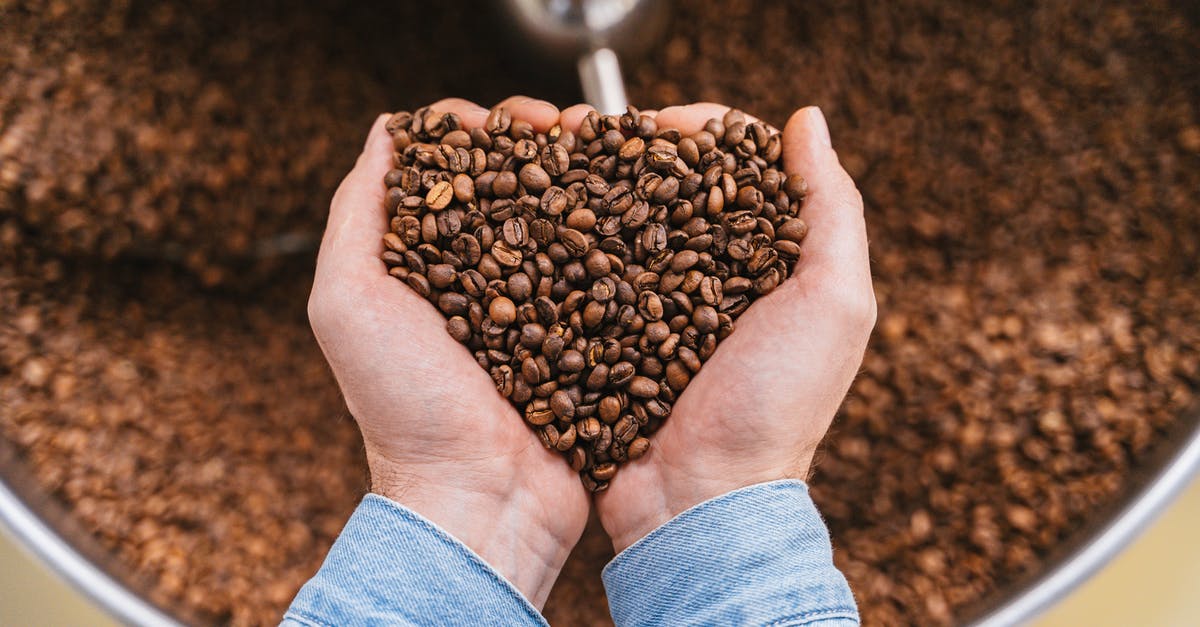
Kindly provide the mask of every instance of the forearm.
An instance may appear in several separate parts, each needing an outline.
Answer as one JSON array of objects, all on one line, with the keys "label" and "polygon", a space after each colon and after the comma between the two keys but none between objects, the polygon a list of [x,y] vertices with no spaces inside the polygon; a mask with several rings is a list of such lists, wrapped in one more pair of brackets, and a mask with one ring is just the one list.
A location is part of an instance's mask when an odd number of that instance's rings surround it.
[{"label": "forearm", "polygon": [[284,624],[314,625],[367,624],[430,625],[483,623],[522,625],[546,625],[538,611],[518,589],[474,551],[423,516],[380,495],[368,494],[336,541],[319,572],[301,589],[285,616]]},{"label": "forearm", "polygon": [[622,552],[605,569],[603,575],[614,619],[619,626],[677,624],[768,624],[789,625],[858,623],[857,607],[846,580],[833,564],[829,535],[802,481],[790,480],[753,485],[705,502],[677,516]]}]

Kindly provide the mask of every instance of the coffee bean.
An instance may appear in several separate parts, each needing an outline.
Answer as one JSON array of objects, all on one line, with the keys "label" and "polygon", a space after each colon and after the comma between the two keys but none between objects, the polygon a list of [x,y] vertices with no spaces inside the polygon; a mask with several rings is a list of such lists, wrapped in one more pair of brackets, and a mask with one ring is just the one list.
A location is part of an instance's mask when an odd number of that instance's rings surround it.
[{"label": "coffee bean", "polygon": [[493,195],[499,198],[508,198],[512,196],[516,193],[518,185],[517,175],[510,171],[502,171],[496,175],[495,179],[492,183],[491,187]]},{"label": "coffee bean", "polygon": [[645,151],[645,141],[639,137],[632,137],[623,143],[619,148],[618,155],[621,160],[629,162],[635,161],[643,155]]},{"label": "coffee bean", "polygon": [[448,206],[454,197],[454,192],[452,184],[446,181],[440,181],[430,189],[425,198],[425,202],[430,209],[438,212]]},{"label": "coffee bean", "polygon": [[717,311],[711,306],[707,305],[696,307],[692,315],[692,322],[701,333],[710,333],[716,330],[718,325]]},{"label": "coffee bean", "polygon": [[627,456],[629,460],[635,460],[641,458],[648,450],[650,446],[650,441],[644,437],[638,437],[631,441],[627,449]]},{"label": "coffee bean", "polygon": [[521,168],[519,176],[520,183],[525,187],[528,192],[536,194],[543,192],[550,187],[551,183],[550,175],[539,165],[535,163],[528,163]]},{"label": "coffee bean", "polygon": [[615,476],[617,469],[617,464],[610,462],[598,464],[591,470],[591,477],[598,481],[607,481],[611,479]]},{"label": "coffee bean", "polygon": [[460,316],[452,316],[447,323],[447,330],[454,339],[465,344],[471,338],[472,334],[471,328],[469,322],[464,318]]},{"label": "coffee bean", "polygon": [[638,311],[647,321],[653,321],[661,319],[663,314],[663,306],[661,298],[657,293],[648,290],[640,293],[638,299]]},{"label": "coffee bean", "polygon": [[502,226],[502,238],[510,247],[517,248],[524,246],[528,239],[528,226],[523,218],[516,217],[507,219]]},{"label": "coffee bean", "polygon": [[515,246],[504,240],[497,240],[493,245],[491,251],[491,258],[501,266],[508,268],[514,268],[520,265],[524,258],[522,253],[519,247]]},{"label": "coffee bean", "polygon": [[794,174],[788,176],[784,184],[784,190],[788,198],[793,202],[800,202],[807,196],[808,190],[808,185],[806,180],[798,174]]},{"label": "coffee bean", "polygon": [[[594,277],[606,277],[612,270],[612,265],[607,255],[602,251],[598,249],[591,249],[585,254],[583,262],[589,276]],[[613,284],[613,289],[615,293],[615,284]]]},{"label": "coffee bean", "polygon": [[595,417],[589,417],[576,424],[577,438],[586,441],[592,441],[600,436],[602,424]]},{"label": "coffee bean", "polygon": [[642,376],[633,376],[628,383],[628,391],[633,395],[642,398],[650,398],[657,395],[659,391],[659,384],[652,379]]},{"label": "coffee bean", "polygon": [[488,134],[495,135],[505,134],[508,131],[512,121],[511,115],[505,108],[497,107],[490,111],[483,128]]},{"label": "coffee bean", "polygon": [[536,399],[526,406],[525,414],[525,418],[530,424],[538,426],[547,425],[551,423],[555,418],[555,414],[550,409],[545,399]]},{"label": "coffee bean", "polygon": [[427,277],[432,287],[439,289],[445,289],[455,282],[457,278],[457,273],[451,265],[447,264],[433,264],[428,266],[427,271]]},{"label": "coffee bean", "polygon": [[636,369],[634,365],[627,361],[622,361],[613,365],[608,372],[608,383],[615,387],[620,387],[631,381],[634,377],[636,373]]},{"label": "coffee bean", "polygon": [[513,302],[509,298],[501,296],[492,300],[488,308],[488,314],[491,319],[501,326],[507,326],[516,320],[516,308]]},{"label": "coffee bean", "polygon": [[564,350],[557,360],[558,366],[562,371],[570,373],[577,373],[582,371],[585,367],[585,360],[583,354],[576,350],[573,349],[569,350]]},{"label": "coffee bean", "polygon": [[560,389],[553,392],[550,398],[550,406],[555,415],[559,420],[568,421],[572,420],[575,415],[575,404],[570,397],[565,391]]},{"label": "coffee bean", "polygon": [[578,230],[567,228],[559,235],[559,239],[570,255],[574,257],[581,257],[587,252],[588,244],[584,235]]},{"label": "coffee bean", "polygon": [[776,235],[779,239],[794,242],[798,244],[802,242],[806,236],[808,231],[807,225],[802,219],[796,218],[790,218],[776,229]]}]

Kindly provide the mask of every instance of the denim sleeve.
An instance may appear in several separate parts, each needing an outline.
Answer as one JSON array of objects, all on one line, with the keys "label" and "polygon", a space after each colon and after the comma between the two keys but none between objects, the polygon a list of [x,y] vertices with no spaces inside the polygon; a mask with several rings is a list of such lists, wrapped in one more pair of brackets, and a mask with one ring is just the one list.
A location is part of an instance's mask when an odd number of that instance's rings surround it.
[{"label": "denim sleeve", "polygon": [[322,626],[363,625],[547,625],[543,617],[514,586],[488,565],[477,554],[430,521],[395,502],[372,493],[365,497],[332,547],[318,573],[302,587],[284,617],[282,625]]},{"label": "denim sleeve", "polygon": [[834,567],[829,535],[803,481],[783,480],[743,488],[697,505],[675,517],[620,553],[604,568],[603,577],[614,621],[619,627],[651,625],[805,625],[836,626],[860,624],[856,603],[844,576]]}]

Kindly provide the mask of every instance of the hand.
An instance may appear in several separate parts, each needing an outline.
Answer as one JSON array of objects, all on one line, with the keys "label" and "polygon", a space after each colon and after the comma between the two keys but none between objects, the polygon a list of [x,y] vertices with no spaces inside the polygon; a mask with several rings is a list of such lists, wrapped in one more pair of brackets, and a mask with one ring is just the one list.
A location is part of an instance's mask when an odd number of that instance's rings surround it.
[{"label": "hand", "polygon": [[[725,339],[678,399],[670,417],[651,439],[652,445],[646,457],[622,467],[607,490],[596,497],[598,513],[618,552],[686,509],[737,488],[784,478],[805,478],[813,456],[859,368],[876,314],[861,196],[837,160],[823,116],[815,106],[795,112],[783,131],[783,155],[785,172],[802,174],[810,186],[800,214],[810,227],[793,275],[773,292],[756,302],[736,320],[734,333]],[[708,119],[722,117],[729,108],[711,104],[667,108],[656,114],[658,128],[678,128],[686,135],[699,131]],[[574,107],[563,112],[563,127],[575,129],[586,110]]]},{"label": "hand", "polygon": [[[389,223],[383,204],[385,174],[391,167],[393,150],[384,115],[375,121],[360,157],[335,194],[320,251],[308,311],[313,330],[343,392],[347,406],[362,431],[373,491],[396,501],[430,519],[474,550],[540,608],[586,523],[590,503],[577,478],[559,456],[544,449],[511,404],[498,393],[489,374],[480,367],[469,351],[446,332],[446,320],[434,306],[389,274],[380,257]],[[513,115],[544,131],[558,121],[559,111],[548,103],[515,97],[504,104]],[[471,103],[451,98],[432,105],[435,111],[459,113],[467,127],[482,126],[488,111]]]}]

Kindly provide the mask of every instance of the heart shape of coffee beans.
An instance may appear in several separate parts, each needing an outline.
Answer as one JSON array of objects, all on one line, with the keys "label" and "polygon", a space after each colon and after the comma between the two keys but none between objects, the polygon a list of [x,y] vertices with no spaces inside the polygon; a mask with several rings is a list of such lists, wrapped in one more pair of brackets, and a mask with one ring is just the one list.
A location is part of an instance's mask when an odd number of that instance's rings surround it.
[{"label": "heart shape of coffee beans", "polygon": [[395,145],[395,167],[385,175],[387,210],[393,214],[382,257],[391,274],[433,303],[447,318],[447,332],[468,347],[547,448],[560,451],[591,492],[605,489],[621,463],[644,455],[675,401],[755,298],[769,293],[785,279],[798,258],[807,227],[797,216],[806,191],[805,181],[780,170],[781,140],[778,132],[733,110],[687,138],[675,129],[658,129],[654,118],[631,109],[621,116],[587,115],[577,134],[557,127],[544,134],[500,108],[491,111],[483,128],[465,129],[458,115],[424,109],[394,114],[386,125]]}]

